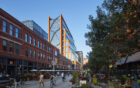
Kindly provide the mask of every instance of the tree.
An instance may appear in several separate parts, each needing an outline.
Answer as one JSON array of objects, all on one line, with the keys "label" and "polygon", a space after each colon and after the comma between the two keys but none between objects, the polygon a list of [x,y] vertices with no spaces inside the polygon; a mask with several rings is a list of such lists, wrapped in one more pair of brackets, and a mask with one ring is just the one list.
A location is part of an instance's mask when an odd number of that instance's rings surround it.
[{"label": "tree", "polygon": [[[88,27],[90,30],[90,32],[86,33],[85,36],[88,40],[86,41],[89,46],[91,46],[92,50],[93,51],[89,53],[89,65],[90,69],[94,69],[96,73],[98,70],[99,72],[99,69],[103,66],[108,63],[108,55],[106,54],[110,54],[107,52],[111,52],[107,49],[108,47],[107,43],[106,45],[105,37],[108,35],[110,28],[109,22],[109,18],[108,18],[109,16],[105,14],[105,10],[104,12],[100,7],[97,7],[97,18],[94,19],[93,16],[91,16],[90,14],[89,19],[91,23],[91,25],[88,25]],[[93,65],[94,63],[94,67]]]},{"label": "tree", "polygon": [[[87,39],[86,43],[92,48],[92,50],[89,55],[89,63],[88,63],[90,68],[94,67],[94,69],[96,64],[96,69],[100,68],[106,64],[114,63],[119,59],[122,57],[127,57],[132,54],[139,51],[140,49],[139,41],[140,35],[139,36],[140,32],[139,33],[140,24],[139,26],[140,21],[138,11],[137,11],[139,6],[130,0],[104,0],[103,4],[102,5],[103,8],[97,7],[97,16],[98,17],[94,18],[90,14],[89,19],[91,23],[92,24],[88,25],[89,32],[85,34],[85,36]],[[100,65],[100,66],[98,65],[99,63]],[[132,0],[134,1],[136,0]]]}]

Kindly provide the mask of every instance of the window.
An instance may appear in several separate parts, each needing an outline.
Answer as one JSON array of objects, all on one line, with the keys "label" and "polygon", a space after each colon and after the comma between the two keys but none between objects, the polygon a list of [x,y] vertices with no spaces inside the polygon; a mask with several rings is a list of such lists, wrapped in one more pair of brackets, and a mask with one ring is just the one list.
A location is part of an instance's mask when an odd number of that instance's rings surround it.
[{"label": "window", "polygon": [[11,23],[9,29],[9,33],[12,37],[13,33],[13,25]]},{"label": "window", "polygon": [[36,51],[34,51],[34,58],[36,58]]},{"label": "window", "polygon": [[25,42],[28,42],[28,35],[29,34],[25,33]]},{"label": "window", "polygon": [[15,32],[16,30],[15,37],[18,38],[19,38],[19,28],[16,27]]},{"label": "window", "polygon": [[38,42],[38,49],[40,45],[39,39]]},{"label": "window", "polygon": [[43,50],[44,45],[42,42],[42,47],[41,47]]},{"label": "window", "polygon": [[14,43],[12,42],[10,42],[9,51],[10,53],[14,53]]},{"label": "window", "polygon": [[38,52],[38,57],[40,60],[40,52]]},{"label": "window", "polygon": [[53,50],[54,49],[50,48],[50,51],[53,55]]},{"label": "window", "polygon": [[47,47],[47,52],[49,52],[49,47]]},{"label": "window", "polygon": [[30,36],[29,39],[29,43],[32,44],[32,36]]},{"label": "window", "polygon": [[16,44],[16,53],[18,56],[20,52],[19,51],[19,44]]},{"label": "window", "polygon": [[3,49],[3,51],[7,51],[7,40],[3,40],[3,45],[2,43]]},{"label": "window", "polygon": [[45,53],[43,57],[45,60]]},{"label": "window", "polygon": [[43,54],[43,59],[45,59],[45,54]]},{"label": "window", "polygon": [[55,56],[59,55],[58,54],[58,51],[56,49],[55,51]]},{"label": "window", "polygon": [[51,49],[48,45],[47,51],[50,52],[51,52]]},{"label": "window", "polygon": [[33,41],[34,47],[36,44],[36,39],[34,37]]},{"label": "window", "polygon": [[30,56],[32,57],[33,56],[32,49],[30,51]]},{"label": "window", "polygon": [[42,50],[42,41],[40,44]]},{"label": "window", "polygon": [[2,23],[2,30],[3,32],[7,32],[7,26],[6,28],[7,25],[5,20],[3,20]]},{"label": "window", "polygon": [[28,58],[28,48],[26,48],[26,52],[25,53]]},{"label": "window", "polygon": [[42,58],[44,59],[44,54],[42,54]]},{"label": "window", "polygon": [[45,44],[42,44],[43,50],[45,50]]},{"label": "window", "polygon": [[51,59],[49,55],[48,57],[48,61],[51,61]]},{"label": "window", "polygon": [[42,52],[41,54],[41,59],[42,57]]}]

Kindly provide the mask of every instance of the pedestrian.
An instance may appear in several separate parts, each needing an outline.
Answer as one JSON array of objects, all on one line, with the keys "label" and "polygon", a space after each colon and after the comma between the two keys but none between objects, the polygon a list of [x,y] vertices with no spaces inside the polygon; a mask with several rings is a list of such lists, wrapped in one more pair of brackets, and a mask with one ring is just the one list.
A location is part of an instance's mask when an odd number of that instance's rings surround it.
[{"label": "pedestrian", "polygon": [[139,88],[139,84],[138,84],[137,80],[133,80],[133,87],[135,88]]},{"label": "pedestrian", "polygon": [[57,72],[57,76],[58,78],[60,73],[58,72]]},{"label": "pedestrian", "polygon": [[39,79],[39,88],[40,88],[41,84],[42,84],[44,88],[44,76],[41,72],[40,74]]},{"label": "pedestrian", "polygon": [[95,75],[93,75],[92,82],[93,80],[93,85],[96,85],[97,83],[97,79]]},{"label": "pedestrian", "polygon": [[64,79],[64,73],[62,71],[61,75],[63,83],[64,81],[65,77]]},{"label": "pedestrian", "polygon": [[69,78],[69,74],[70,74],[68,71],[68,76]]}]

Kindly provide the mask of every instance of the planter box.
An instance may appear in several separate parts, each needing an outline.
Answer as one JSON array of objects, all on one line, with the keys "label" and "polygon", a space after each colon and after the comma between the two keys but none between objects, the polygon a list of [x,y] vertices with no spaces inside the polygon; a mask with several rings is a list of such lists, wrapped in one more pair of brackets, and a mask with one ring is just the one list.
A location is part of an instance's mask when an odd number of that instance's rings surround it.
[{"label": "planter box", "polygon": [[87,83],[86,80],[80,80],[80,86]]}]

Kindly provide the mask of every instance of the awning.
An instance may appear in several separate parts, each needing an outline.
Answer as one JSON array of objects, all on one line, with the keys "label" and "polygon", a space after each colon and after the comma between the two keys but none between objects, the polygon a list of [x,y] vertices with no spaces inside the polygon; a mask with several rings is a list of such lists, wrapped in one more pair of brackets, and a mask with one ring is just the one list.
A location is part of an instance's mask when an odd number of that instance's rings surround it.
[{"label": "awning", "polygon": [[125,63],[126,58],[124,57],[118,60],[117,61],[115,64],[116,65],[120,65]]},{"label": "awning", "polygon": [[[130,55],[132,56],[128,56],[126,63],[128,63],[140,61],[140,52],[135,52],[137,53]],[[118,60],[117,61],[115,64],[116,65],[120,65],[125,63],[126,57],[124,57]]]},{"label": "awning", "polygon": [[140,52],[136,52],[138,53],[133,54],[130,56],[129,56],[127,61],[126,62],[126,63],[137,62],[135,61],[140,61]]}]

